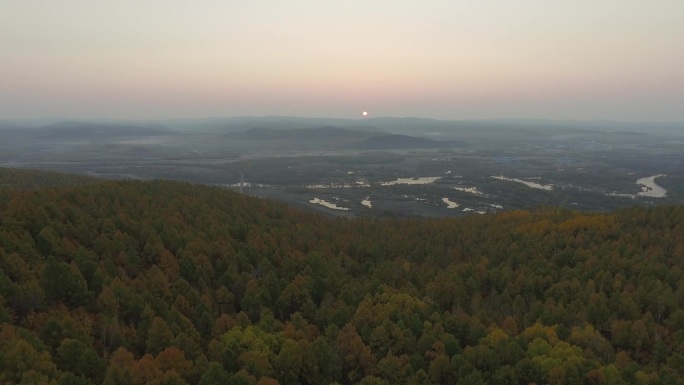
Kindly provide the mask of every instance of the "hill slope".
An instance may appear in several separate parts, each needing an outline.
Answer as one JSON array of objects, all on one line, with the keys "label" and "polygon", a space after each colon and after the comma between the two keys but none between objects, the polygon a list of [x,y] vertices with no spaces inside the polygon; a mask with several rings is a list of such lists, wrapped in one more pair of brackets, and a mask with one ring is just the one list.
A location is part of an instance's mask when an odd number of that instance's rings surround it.
[{"label": "hill slope", "polygon": [[400,135],[394,134],[392,135],[386,135],[374,136],[366,139],[359,143],[359,148],[372,149],[403,149],[426,148],[445,148],[462,147],[468,144],[463,141],[439,141],[430,139],[405,135]]},{"label": "hill slope", "polygon": [[112,123],[102,123],[71,121],[65,121],[44,126],[32,127],[8,126],[4,127],[0,125],[0,138],[11,140],[36,140],[43,141],[47,139],[53,141],[88,140],[92,141],[99,140],[109,140],[127,138],[173,135],[178,133],[158,124],[140,125],[131,125]]},{"label": "hill slope", "polygon": [[107,182],[80,187],[38,190],[28,193],[0,190],[0,383],[41,381],[54,384],[184,383],[301,384],[612,383],[681,383],[684,370],[684,206],[627,210],[601,216],[553,209],[443,220],[387,220],[326,218],[272,202],[202,186],[156,181],[152,182]]},{"label": "hill slope", "polygon": [[87,176],[38,170],[26,170],[0,167],[0,189],[13,190],[30,190],[49,187],[76,186],[81,186],[98,182],[96,178]]},{"label": "hill slope", "polygon": [[285,130],[260,127],[242,131],[225,134],[226,137],[233,138],[253,140],[271,140],[312,141],[351,141],[379,134],[377,132],[367,131],[363,131],[362,128],[358,129],[352,129],[329,126],[323,127]]},{"label": "hill slope", "polygon": [[47,138],[54,139],[81,139],[127,137],[163,135],[174,134],[174,132],[162,126],[151,127],[96,123],[72,121],[67,121],[54,124],[48,126],[40,127],[34,129],[35,133]]},{"label": "hill slope", "polygon": [[468,144],[463,141],[440,141],[414,136],[380,133],[375,130],[364,132],[363,128],[355,129],[328,126],[324,127],[284,130],[260,127],[238,132],[233,132],[223,135],[228,138],[255,141],[277,141],[281,143],[285,141],[300,142],[316,142],[336,147],[359,149],[383,150],[390,149],[437,148],[462,147]]}]

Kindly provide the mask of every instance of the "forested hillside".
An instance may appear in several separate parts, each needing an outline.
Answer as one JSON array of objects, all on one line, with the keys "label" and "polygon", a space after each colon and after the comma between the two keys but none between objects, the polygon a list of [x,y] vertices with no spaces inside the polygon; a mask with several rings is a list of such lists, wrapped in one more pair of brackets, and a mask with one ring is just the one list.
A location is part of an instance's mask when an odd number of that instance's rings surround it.
[{"label": "forested hillside", "polygon": [[20,169],[15,169],[0,167],[0,190],[27,190],[50,187],[79,186],[90,184],[97,182],[98,180],[92,177],[81,175],[38,170]]},{"label": "forested hillside", "polygon": [[636,208],[609,214],[594,215],[550,208],[531,212],[518,211],[456,219],[361,219],[331,218],[292,209],[284,205],[209,187],[172,182],[133,182],[127,181],[25,191],[0,190],[0,384],[270,384],[584,384],[684,384],[684,207]]}]

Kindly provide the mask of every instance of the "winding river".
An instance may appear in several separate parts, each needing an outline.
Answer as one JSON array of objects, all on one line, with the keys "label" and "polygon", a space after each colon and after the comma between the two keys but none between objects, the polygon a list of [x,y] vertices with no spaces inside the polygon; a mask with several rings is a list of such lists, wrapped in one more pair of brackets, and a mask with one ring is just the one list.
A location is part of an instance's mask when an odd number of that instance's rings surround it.
[{"label": "winding river", "polygon": [[661,174],[657,175],[638,179],[636,183],[642,186],[642,191],[637,194],[639,196],[657,198],[662,198],[666,197],[667,193],[666,189],[660,186],[655,183],[655,179],[659,177],[663,177],[667,175]]}]

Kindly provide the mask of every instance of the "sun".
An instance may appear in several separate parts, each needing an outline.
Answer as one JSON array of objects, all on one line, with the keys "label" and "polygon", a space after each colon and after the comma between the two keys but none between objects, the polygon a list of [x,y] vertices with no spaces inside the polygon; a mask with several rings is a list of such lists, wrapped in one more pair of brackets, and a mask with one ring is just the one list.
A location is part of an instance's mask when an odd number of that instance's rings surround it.
[{"label": "sun", "polygon": [[364,117],[367,116],[368,116],[368,112],[367,111],[363,111],[362,114]]}]

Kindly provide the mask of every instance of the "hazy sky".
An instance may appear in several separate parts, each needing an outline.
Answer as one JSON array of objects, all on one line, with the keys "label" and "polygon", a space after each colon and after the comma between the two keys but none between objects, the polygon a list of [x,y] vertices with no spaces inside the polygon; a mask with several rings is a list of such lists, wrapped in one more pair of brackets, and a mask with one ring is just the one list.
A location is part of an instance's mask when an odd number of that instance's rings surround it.
[{"label": "hazy sky", "polygon": [[74,118],[146,118],[273,115],[359,118],[365,109],[372,116],[410,116],[460,119],[509,117],[637,120],[684,120],[684,0],[443,0],[346,0],[342,1],[302,0],[237,1],[163,0],[0,0],[0,119],[64,116]]}]

